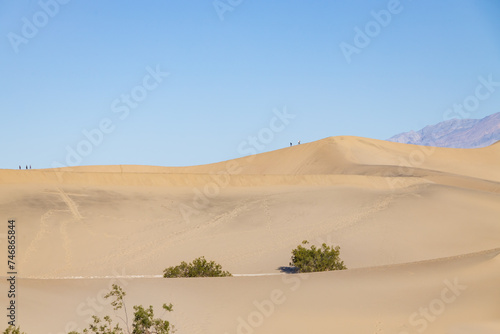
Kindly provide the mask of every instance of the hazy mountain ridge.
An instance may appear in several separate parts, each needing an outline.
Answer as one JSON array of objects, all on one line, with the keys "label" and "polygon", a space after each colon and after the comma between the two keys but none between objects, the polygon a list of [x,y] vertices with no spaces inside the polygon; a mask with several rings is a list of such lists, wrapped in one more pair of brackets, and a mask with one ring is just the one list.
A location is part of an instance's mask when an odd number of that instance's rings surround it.
[{"label": "hazy mountain ridge", "polygon": [[410,144],[441,147],[460,148],[475,148],[488,146],[500,140],[500,112],[488,116],[482,119],[453,119],[441,122],[437,124],[427,126],[418,131],[411,131],[398,134],[388,139],[388,141]]}]

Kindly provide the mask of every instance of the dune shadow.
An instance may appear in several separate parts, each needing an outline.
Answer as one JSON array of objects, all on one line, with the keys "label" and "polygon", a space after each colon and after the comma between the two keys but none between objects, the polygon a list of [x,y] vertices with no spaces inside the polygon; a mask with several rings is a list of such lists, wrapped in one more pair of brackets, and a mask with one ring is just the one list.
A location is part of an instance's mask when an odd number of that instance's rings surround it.
[{"label": "dune shadow", "polygon": [[277,268],[283,273],[291,274],[298,273],[298,269],[297,267],[289,266],[281,266]]}]

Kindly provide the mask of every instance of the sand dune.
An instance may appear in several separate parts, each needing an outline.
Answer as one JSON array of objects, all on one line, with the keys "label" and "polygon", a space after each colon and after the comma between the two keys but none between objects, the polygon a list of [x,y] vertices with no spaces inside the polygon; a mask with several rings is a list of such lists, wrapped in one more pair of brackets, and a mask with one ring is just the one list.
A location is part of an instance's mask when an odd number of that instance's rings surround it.
[{"label": "sand dune", "polygon": [[[37,170],[0,170],[0,211],[4,220],[15,218],[18,225],[18,244],[20,325],[31,333],[61,332],[70,320],[82,327],[90,311],[77,307],[109,284],[112,278],[96,279],[91,277],[160,275],[165,267],[203,255],[222,264],[225,269],[237,274],[280,274],[279,267],[288,265],[291,250],[305,239],[317,244],[324,242],[341,246],[341,257],[350,269],[346,271],[305,275],[244,276],[224,279],[201,279],[121,278],[127,285],[131,302],[158,305],[163,301],[174,302],[175,311],[172,320],[181,333],[237,333],[239,324],[242,333],[332,333],[419,333],[425,328],[425,333],[500,333],[500,257],[500,143],[481,149],[432,148],[353,137],[333,137],[319,141],[243,158],[208,165],[185,167],[125,166],[92,166]],[[255,311],[254,301],[268,300],[275,289],[283,291],[285,302],[274,305],[275,309],[259,326],[248,325],[247,317]],[[441,291],[456,280],[468,287],[452,302],[439,302]],[[422,318],[418,310],[430,304],[438,314]],[[76,280],[63,277],[83,277]]]},{"label": "sand dune", "polygon": [[182,333],[384,333],[497,333],[500,325],[498,313],[500,312],[498,284],[500,277],[500,249],[468,255],[416,263],[325,273],[255,277],[239,277],[216,279],[142,279],[46,280],[22,280],[19,289],[24,292],[18,301],[23,307],[19,318],[31,332],[52,333],[85,326],[87,319],[93,314],[101,315],[112,312],[109,305],[101,303],[103,294],[111,284],[118,283],[128,291],[126,303],[152,305],[158,310],[163,302],[173,302],[174,312],[165,317]]}]

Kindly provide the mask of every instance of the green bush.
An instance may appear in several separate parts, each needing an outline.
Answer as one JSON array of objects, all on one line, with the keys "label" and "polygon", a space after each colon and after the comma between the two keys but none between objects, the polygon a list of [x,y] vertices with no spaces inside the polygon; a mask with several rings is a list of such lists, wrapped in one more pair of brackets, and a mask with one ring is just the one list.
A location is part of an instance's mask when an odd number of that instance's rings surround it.
[{"label": "green bush", "polygon": [[173,267],[166,268],[164,271],[164,277],[167,278],[194,277],[223,277],[232,276],[228,271],[222,271],[221,265],[217,264],[213,261],[208,262],[203,256],[192,261],[192,263],[187,263],[183,261],[180,265]]},{"label": "green bush", "polygon": [[295,267],[300,272],[315,272],[347,269],[343,261],[339,258],[340,248],[339,246],[335,247],[331,247],[323,243],[321,248],[316,248],[313,244],[309,250],[303,246],[309,243],[305,239],[296,249],[292,250],[292,255],[290,265]]},{"label": "green bush", "polygon": [[[142,305],[138,306],[134,306],[134,311],[133,334],[151,333],[158,334],[169,334],[172,329],[173,332],[173,326],[170,326],[170,322],[158,318],[154,319],[154,313],[152,305],[145,309]],[[172,310],[172,304],[167,305],[165,303],[162,308],[170,313]]]},{"label": "green bush", "polygon": [[[117,316],[125,325],[125,331],[121,328],[119,324],[114,325],[110,316],[105,316],[102,321],[99,317],[93,315],[93,323],[89,325],[89,328],[83,330],[83,334],[122,334],[126,333],[139,334],[149,333],[154,334],[168,334],[173,333],[174,329],[168,321],[158,318],[154,318],[153,306],[146,309],[141,305],[132,307],[134,308],[134,319],[132,323],[132,332],[130,332],[126,305],[124,301],[125,293],[120,286],[113,284],[112,289],[109,293],[105,295],[105,298],[115,298],[111,303],[115,311],[122,309],[125,317]],[[172,304],[167,305],[165,303],[162,308],[166,311],[171,312],[173,308]],[[74,331],[68,334],[81,334],[75,331]]]},{"label": "green bush", "polygon": [[5,334],[25,334],[25,333],[20,331],[20,327],[10,326],[6,328],[6,330],[2,333]]},{"label": "green bush", "polygon": [[[125,324],[125,330],[121,328],[117,322],[114,326],[110,316],[106,316],[102,319],[96,316],[92,316],[93,322],[89,327],[83,330],[83,334],[160,334],[170,334],[175,332],[174,327],[167,321],[160,318],[154,318],[154,314],[153,307],[145,308],[142,305],[134,306],[134,319],[132,323],[132,333],[130,330],[126,305],[124,299],[126,294],[119,285],[113,284],[110,292],[104,296],[106,299],[113,298],[111,304],[115,312],[123,308],[124,317],[115,314]],[[9,326],[2,334],[26,334],[19,331],[21,329]],[[163,310],[170,312],[173,310],[172,304],[167,305],[163,304]],[[67,334],[80,334],[79,332],[73,331]]]}]

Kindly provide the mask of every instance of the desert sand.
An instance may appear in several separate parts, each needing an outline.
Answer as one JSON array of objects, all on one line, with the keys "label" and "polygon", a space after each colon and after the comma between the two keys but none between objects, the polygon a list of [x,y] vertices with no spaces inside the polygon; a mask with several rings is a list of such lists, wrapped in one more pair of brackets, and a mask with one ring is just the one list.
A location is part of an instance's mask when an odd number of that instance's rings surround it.
[{"label": "desert sand", "polygon": [[[103,316],[114,312],[102,297],[113,282],[125,288],[130,313],[134,304],[153,305],[157,311],[164,302],[174,304],[174,312],[164,315],[177,329],[177,333],[480,333],[500,333],[500,143],[478,149],[433,148],[354,137],[332,137],[318,141],[224,162],[192,167],[118,166],[91,166],[36,170],[0,170],[0,211],[2,220],[15,219],[17,224],[18,308],[17,324],[28,333],[58,333],[85,328],[91,315]],[[341,258],[349,269],[344,271],[306,274],[284,274],[279,267],[289,265],[291,252],[303,239],[319,246],[323,242],[341,247]],[[165,268],[201,256],[217,262],[236,276],[225,278],[165,279],[160,277]],[[1,305],[7,305],[7,281],[1,280]],[[1,248],[6,249],[6,230],[0,232]]]}]

